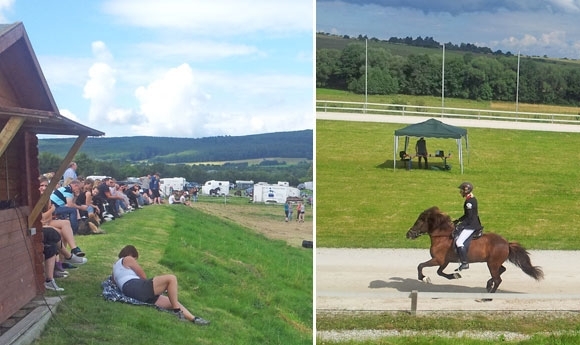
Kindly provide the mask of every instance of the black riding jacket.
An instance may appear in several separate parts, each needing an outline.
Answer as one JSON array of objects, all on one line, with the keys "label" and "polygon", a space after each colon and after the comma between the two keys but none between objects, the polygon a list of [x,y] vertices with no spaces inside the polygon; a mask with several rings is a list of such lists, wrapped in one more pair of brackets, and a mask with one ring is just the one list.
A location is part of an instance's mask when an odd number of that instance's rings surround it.
[{"label": "black riding jacket", "polygon": [[470,194],[465,198],[464,207],[464,215],[459,218],[460,225],[461,229],[469,229],[478,230],[483,229],[478,215],[478,204],[477,199],[472,195],[474,194]]}]

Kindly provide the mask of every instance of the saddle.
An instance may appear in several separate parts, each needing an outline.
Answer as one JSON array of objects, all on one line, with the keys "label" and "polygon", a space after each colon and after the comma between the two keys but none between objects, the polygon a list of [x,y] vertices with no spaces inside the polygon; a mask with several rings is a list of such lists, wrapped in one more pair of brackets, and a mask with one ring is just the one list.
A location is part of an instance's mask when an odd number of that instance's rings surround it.
[{"label": "saddle", "polygon": [[[483,231],[484,227],[482,226],[480,229],[476,230],[465,240],[464,245],[464,246],[468,252],[469,248],[469,247],[472,240],[480,239],[479,238],[483,236]],[[460,226],[456,226],[454,231],[452,233],[453,242],[453,247],[456,251],[457,250],[456,243],[455,239],[456,240],[460,233],[461,233],[462,229]]]}]

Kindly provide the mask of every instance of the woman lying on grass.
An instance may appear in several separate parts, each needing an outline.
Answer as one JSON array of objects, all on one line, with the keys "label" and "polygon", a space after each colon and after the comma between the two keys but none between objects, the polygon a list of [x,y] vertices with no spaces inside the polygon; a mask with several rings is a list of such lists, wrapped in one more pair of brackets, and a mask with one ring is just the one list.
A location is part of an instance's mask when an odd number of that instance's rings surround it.
[{"label": "woman lying on grass", "polygon": [[[200,317],[195,316],[182,305],[178,300],[178,284],[176,276],[171,274],[158,276],[148,279],[144,271],[137,262],[138,256],[138,250],[132,245],[127,245],[122,249],[118,255],[119,259],[113,266],[113,280],[119,288],[126,296],[134,298],[140,301],[152,304],[164,309],[172,310],[175,315],[180,319],[186,321],[190,321],[197,325],[209,325],[210,322]],[[167,291],[167,296],[161,294]]]}]

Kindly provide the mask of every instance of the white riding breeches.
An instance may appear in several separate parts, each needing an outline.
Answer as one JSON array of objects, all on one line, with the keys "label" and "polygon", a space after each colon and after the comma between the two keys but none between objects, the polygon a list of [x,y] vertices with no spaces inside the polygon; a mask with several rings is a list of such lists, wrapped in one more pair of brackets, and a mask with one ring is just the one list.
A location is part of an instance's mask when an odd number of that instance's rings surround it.
[{"label": "white riding breeches", "polygon": [[457,237],[456,242],[456,246],[459,247],[463,247],[464,245],[465,240],[476,230],[473,229],[463,229],[459,236]]}]

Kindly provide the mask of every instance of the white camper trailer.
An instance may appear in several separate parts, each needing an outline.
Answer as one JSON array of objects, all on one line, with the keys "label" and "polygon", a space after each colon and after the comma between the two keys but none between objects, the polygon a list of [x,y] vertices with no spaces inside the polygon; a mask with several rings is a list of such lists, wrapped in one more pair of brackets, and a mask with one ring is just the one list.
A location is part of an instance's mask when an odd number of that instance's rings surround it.
[{"label": "white camper trailer", "polygon": [[159,187],[161,196],[165,197],[169,197],[174,191],[183,191],[186,183],[186,179],[181,177],[175,177],[171,178],[161,178],[159,182]]},{"label": "white camper trailer", "polygon": [[235,183],[235,188],[239,190],[245,190],[254,186],[254,184],[255,184],[253,180],[236,180]]},{"label": "white camper trailer", "polygon": [[254,203],[258,202],[269,203],[277,203],[281,204],[285,203],[288,197],[300,197],[300,190],[296,188],[287,186],[271,185],[258,184],[254,185],[253,198]]},{"label": "white camper trailer", "polygon": [[216,188],[219,188],[216,195],[229,195],[230,184],[229,181],[221,181],[212,180],[204,182],[206,183],[201,188],[202,195],[210,195],[210,191],[212,190],[216,190]]}]

